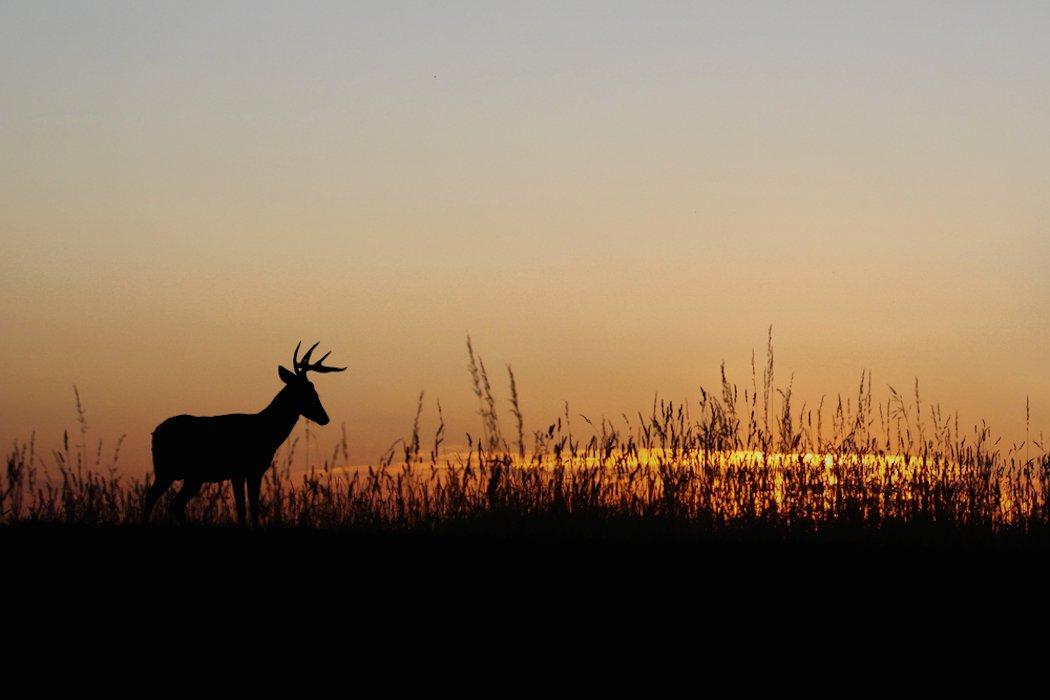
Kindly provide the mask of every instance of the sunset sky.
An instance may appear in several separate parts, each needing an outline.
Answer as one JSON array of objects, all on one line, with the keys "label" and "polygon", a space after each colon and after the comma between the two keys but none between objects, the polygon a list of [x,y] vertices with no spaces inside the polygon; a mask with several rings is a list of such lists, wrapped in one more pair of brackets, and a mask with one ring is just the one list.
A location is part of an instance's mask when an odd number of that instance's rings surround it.
[{"label": "sunset sky", "polygon": [[428,430],[440,398],[454,445],[479,428],[466,362],[468,332],[506,399],[505,363],[514,365],[528,428],[542,428],[563,409],[596,417],[645,410],[656,393],[678,401],[716,384],[722,358],[732,379],[750,384],[750,356],[773,324],[779,380],[793,373],[800,400],[853,392],[862,369],[872,370],[877,395],[921,381],[924,397],[1012,437],[1023,435],[1027,395],[1037,428],[1050,425],[1050,5],[1038,2],[414,3],[208,3],[10,2],[0,3],[0,339],[0,437],[7,446],[35,431],[43,448],[58,446],[64,427],[75,428],[72,385],[80,388],[93,438],[128,436],[122,464],[130,474],[148,470],[148,433],[166,416],[259,411],[280,387],[275,367],[289,364],[295,341],[315,342],[351,371],[314,380],[333,423],[318,433],[329,446],[345,421],[354,462],[371,462],[410,427],[419,390],[426,390]]}]

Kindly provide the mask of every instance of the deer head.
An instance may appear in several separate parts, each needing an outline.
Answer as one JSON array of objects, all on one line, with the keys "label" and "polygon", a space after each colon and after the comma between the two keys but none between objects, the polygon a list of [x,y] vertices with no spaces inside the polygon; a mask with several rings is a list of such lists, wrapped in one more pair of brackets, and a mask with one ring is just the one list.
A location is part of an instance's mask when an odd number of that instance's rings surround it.
[{"label": "deer head", "polygon": [[323,366],[323,362],[331,353],[327,353],[315,363],[310,362],[312,353],[319,343],[310,347],[301,360],[297,357],[301,346],[301,340],[297,345],[293,355],[293,370],[291,371],[282,366],[277,367],[280,379],[288,386],[286,390],[291,396],[300,415],[320,425],[325,425],[329,422],[329,418],[321,403],[318,395],[314,386],[306,377],[307,373],[312,371],[320,373],[339,372],[346,371],[346,367],[339,368]]}]

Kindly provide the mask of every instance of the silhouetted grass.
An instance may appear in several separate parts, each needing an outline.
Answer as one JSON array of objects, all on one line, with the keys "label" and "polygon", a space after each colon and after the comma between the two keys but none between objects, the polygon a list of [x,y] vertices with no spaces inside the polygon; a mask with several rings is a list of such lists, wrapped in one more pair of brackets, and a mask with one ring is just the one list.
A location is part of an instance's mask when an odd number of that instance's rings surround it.
[{"label": "silhouetted grass", "polygon": [[[504,438],[490,378],[468,339],[469,370],[481,417],[481,432],[462,452],[444,450],[444,421],[439,407],[434,441],[426,447],[420,434],[421,394],[411,435],[393,446],[379,464],[364,468],[348,468],[346,436],[322,465],[303,474],[291,473],[299,442],[291,440],[264,481],[264,525],[270,528],[336,529],[378,534],[505,535],[606,538],[691,537],[717,541],[961,542],[1042,542],[1050,527],[1050,460],[1038,442],[1002,447],[983,423],[964,433],[956,416],[923,404],[917,386],[911,398],[891,388],[884,402],[873,399],[870,374],[862,374],[856,394],[794,411],[791,385],[775,388],[771,337],[760,384],[754,360],[751,385],[742,390],[724,376],[717,393],[701,389],[697,402],[686,405],[655,400],[648,413],[595,422],[581,415],[586,431],[577,432],[568,412],[527,437],[514,374],[509,369],[513,439]],[[6,524],[49,523],[116,525],[139,522],[146,483],[123,477],[118,470],[119,442],[106,462],[103,446],[88,452],[86,421],[77,395],[80,445],[71,445],[67,434],[61,447],[44,460],[33,439],[10,450],[0,491],[0,521]],[[236,519],[228,486],[209,485],[188,507],[190,518],[200,525],[231,525]]]}]

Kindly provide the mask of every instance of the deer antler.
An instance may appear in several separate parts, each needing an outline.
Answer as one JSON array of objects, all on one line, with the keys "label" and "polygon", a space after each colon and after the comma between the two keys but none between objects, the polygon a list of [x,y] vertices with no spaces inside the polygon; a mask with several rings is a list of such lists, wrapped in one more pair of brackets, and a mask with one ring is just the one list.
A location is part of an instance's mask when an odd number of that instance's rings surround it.
[{"label": "deer antler", "polygon": [[301,346],[302,341],[300,340],[297,345],[293,354],[293,359],[292,368],[295,373],[299,373],[299,366],[298,353]]},{"label": "deer antler", "polygon": [[298,353],[301,346],[301,340],[297,345],[293,357],[293,367],[296,374],[303,375],[310,371],[321,373],[338,372],[344,371],[348,368],[327,367],[323,365],[324,360],[331,354],[330,350],[315,363],[311,364],[310,359],[319,342],[313,344],[305,353],[301,361],[298,358]]}]

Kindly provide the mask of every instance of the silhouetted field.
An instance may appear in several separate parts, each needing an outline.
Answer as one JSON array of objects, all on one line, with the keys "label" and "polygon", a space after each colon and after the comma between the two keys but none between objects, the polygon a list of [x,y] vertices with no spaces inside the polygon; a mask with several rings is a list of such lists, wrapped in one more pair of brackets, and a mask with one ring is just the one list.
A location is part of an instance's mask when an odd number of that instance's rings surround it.
[{"label": "silhouetted field", "polygon": [[[774,388],[772,345],[763,368],[754,367],[751,385],[742,390],[724,377],[718,392],[703,391],[691,406],[656,401],[647,413],[594,422],[567,412],[543,429],[527,436],[511,372],[511,429],[502,425],[486,368],[470,347],[470,370],[483,428],[464,451],[445,451],[443,420],[430,440],[419,433],[421,398],[413,432],[372,468],[348,468],[345,440],[320,466],[298,475],[291,471],[297,445],[291,442],[265,480],[263,528],[275,538],[321,530],[350,538],[410,542],[507,540],[546,542],[695,542],[713,546],[1044,546],[1050,529],[1050,460],[1037,442],[1002,448],[983,424],[963,432],[957,417],[923,404],[917,389],[909,399],[892,389],[885,401],[874,401],[870,375],[863,375],[853,396],[794,411],[791,386]],[[148,530],[139,528],[146,483],[122,476],[116,465],[120,449],[107,464],[100,447],[88,453],[84,432],[77,447],[67,437],[61,449],[43,459],[33,442],[16,445],[7,457],[0,495],[0,516],[10,537],[49,525],[135,528],[123,537],[198,538],[200,529],[217,534],[236,522],[228,485],[209,485],[188,507],[195,534],[172,532],[165,501],[158,506],[158,523]]]}]

